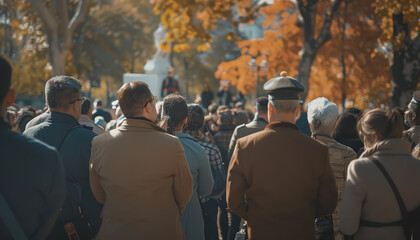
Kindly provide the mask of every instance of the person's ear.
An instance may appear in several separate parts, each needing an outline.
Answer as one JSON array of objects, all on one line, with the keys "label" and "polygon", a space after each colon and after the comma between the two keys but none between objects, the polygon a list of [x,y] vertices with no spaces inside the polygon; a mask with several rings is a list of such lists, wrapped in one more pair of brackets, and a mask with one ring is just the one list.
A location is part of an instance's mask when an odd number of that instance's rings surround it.
[{"label": "person's ear", "polygon": [[253,111],[254,115],[255,114],[257,110],[256,106],[254,106]]},{"label": "person's ear", "polygon": [[373,144],[376,144],[374,143],[378,142],[378,136],[376,132],[375,131],[372,131],[371,135],[370,133],[370,139]]},{"label": "person's ear", "polygon": [[5,107],[9,107],[10,106],[15,102],[16,98],[16,93],[14,89],[9,89],[9,90],[6,96],[4,101]]},{"label": "person's ear", "polygon": [[309,123],[310,128],[311,132],[313,132],[313,128],[312,123]]},{"label": "person's ear", "polygon": [[298,104],[298,106],[295,112],[295,117],[298,118],[300,114],[301,110],[301,104]]},{"label": "person's ear", "polygon": [[268,104],[268,118],[270,122],[271,120],[274,116],[275,113],[273,112],[275,111],[274,108],[274,107],[271,103],[270,101]]},{"label": "person's ear", "polygon": [[412,112],[411,117],[412,122],[415,123],[416,121],[416,113],[414,112]]}]

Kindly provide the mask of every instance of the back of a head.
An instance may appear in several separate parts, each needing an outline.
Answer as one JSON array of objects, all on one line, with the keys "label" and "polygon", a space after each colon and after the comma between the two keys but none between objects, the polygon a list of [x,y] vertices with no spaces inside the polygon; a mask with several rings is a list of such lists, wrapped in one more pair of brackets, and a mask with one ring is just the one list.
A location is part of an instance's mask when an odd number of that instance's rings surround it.
[{"label": "back of a head", "polygon": [[0,56],[0,105],[4,100],[9,90],[11,85],[12,69],[11,65],[7,59],[1,55]]},{"label": "back of a head", "polygon": [[248,115],[246,111],[235,111],[234,114],[234,125],[237,126],[243,124],[247,124],[249,121]]},{"label": "back of a head", "polygon": [[343,111],[345,112],[348,112],[353,114],[356,115],[357,118],[360,118],[363,114],[361,110],[357,108],[353,107],[349,108],[347,108]]},{"label": "back of a head", "polygon": [[163,118],[167,117],[167,129],[168,133],[173,134],[175,133],[175,128],[184,121],[187,116],[188,112],[188,109],[187,104],[185,100],[181,95],[175,94],[171,94],[167,96],[166,96],[163,101],[163,110],[162,114]]},{"label": "back of a head", "polygon": [[268,98],[266,97],[260,97],[256,99],[256,112],[259,114],[266,114],[268,111]]},{"label": "back of a head", "polygon": [[81,114],[87,115],[92,106],[92,104],[90,100],[91,99],[86,98],[85,99],[82,104],[81,110]]},{"label": "back of a head", "polygon": [[297,109],[299,105],[299,104],[298,100],[271,100],[272,105],[280,112],[289,113],[295,112]]},{"label": "back of a head", "polygon": [[308,122],[312,125],[312,129],[314,134],[319,134],[330,135],[338,116],[338,109],[336,104],[323,97],[321,97],[311,101],[308,105],[308,109],[307,116]]},{"label": "back of a head", "polygon": [[99,99],[95,99],[94,103],[92,104],[96,107],[102,107],[102,101]]},{"label": "back of a head", "polygon": [[45,88],[45,93],[46,101],[48,105],[51,109],[67,109],[70,103],[76,99],[80,97],[81,84],[79,80],[69,76],[56,76],[47,81]]},{"label": "back of a head", "polygon": [[216,114],[218,107],[219,107],[218,104],[214,103],[212,103],[208,108],[209,113],[214,114]]},{"label": "back of a head", "polygon": [[201,129],[203,127],[204,119],[205,114],[203,109],[200,105],[196,104],[189,104],[188,107],[188,120],[185,129],[193,131]]},{"label": "back of a head", "polygon": [[394,110],[390,111],[385,111],[381,109],[373,109],[367,113],[362,117],[357,125],[357,129],[360,136],[363,140],[363,136],[367,136],[375,132],[378,138],[378,141],[395,138],[402,138],[403,132],[403,119],[399,112]]},{"label": "back of a head", "polygon": [[356,127],[357,127],[357,123],[358,121],[357,117],[353,114],[349,112],[344,112],[339,115],[333,130],[332,133],[333,138],[338,139],[359,139]]},{"label": "back of a head", "polygon": [[149,100],[151,98],[152,94],[147,84],[143,82],[139,81],[132,82],[126,83],[117,91],[117,96],[120,108],[122,112],[127,118],[137,116],[143,114],[143,109]]},{"label": "back of a head", "polygon": [[232,111],[228,109],[225,110],[220,112],[219,113],[218,125],[221,127],[234,127],[234,115]]}]

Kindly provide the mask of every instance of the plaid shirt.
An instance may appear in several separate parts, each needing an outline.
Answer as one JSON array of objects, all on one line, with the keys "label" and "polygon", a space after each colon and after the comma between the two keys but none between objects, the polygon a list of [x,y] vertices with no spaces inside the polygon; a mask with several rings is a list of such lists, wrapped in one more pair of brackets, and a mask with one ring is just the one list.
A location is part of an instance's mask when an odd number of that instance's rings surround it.
[{"label": "plaid shirt", "polygon": [[[209,161],[212,169],[212,171],[216,171],[221,170],[225,167],[224,166],[219,148],[214,144],[210,142],[210,140],[206,138],[201,138],[203,139],[196,139],[199,144],[204,148],[208,156]],[[209,198],[201,197],[201,202],[203,203],[209,200]]]},{"label": "plaid shirt", "polygon": [[229,162],[228,156],[228,152],[230,141],[232,137],[234,130],[234,129],[229,128],[227,129],[221,129],[214,135],[214,139],[217,146],[219,147],[221,154],[223,162],[227,166]]}]

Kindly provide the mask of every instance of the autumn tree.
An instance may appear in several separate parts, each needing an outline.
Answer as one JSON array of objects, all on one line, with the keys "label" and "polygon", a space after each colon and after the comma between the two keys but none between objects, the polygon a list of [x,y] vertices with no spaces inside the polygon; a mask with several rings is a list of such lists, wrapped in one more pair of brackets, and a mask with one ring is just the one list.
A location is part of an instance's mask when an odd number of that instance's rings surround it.
[{"label": "autumn tree", "polygon": [[410,100],[415,90],[420,78],[420,13],[419,8],[420,4],[420,0],[396,0],[382,1],[376,0],[374,4],[375,11],[383,33],[379,39],[380,44],[388,57],[392,74],[392,89],[391,106],[400,106],[405,107]]},{"label": "autumn tree", "polygon": [[31,6],[41,20],[43,24],[46,33],[49,50],[50,60],[52,68],[52,75],[63,75],[67,72],[65,70],[66,58],[72,47],[72,35],[77,27],[84,21],[89,2],[89,0],[79,0],[76,8],[71,18],[69,18],[69,9],[67,0],[41,1],[43,0],[30,0]]}]

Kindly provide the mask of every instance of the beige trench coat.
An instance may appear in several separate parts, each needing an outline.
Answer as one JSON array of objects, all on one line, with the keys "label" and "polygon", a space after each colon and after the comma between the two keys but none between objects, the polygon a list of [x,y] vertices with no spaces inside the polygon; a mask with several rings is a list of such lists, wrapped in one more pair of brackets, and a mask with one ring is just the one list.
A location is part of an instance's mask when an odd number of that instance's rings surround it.
[{"label": "beige trench coat", "polygon": [[376,228],[359,226],[360,219],[373,222],[388,223],[401,220],[402,218],[398,204],[393,192],[388,182],[379,169],[367,156],[377,158],[385,168],[393,180],[399,191],[409,212],[420,205],[420,160],[413,158],[410,153],[410,147],[408,143],[400,139],[390,139],[381,142],[373,149],[367,149],[360,159],[352,161],[348,168],[347,180],[340,212],[340,228],[343,233],[347,235],[354,235],[354,240],[405,240],[403,227],[384,227]]},{"label": "beige trench coat", "polygon": [[301,133],[294,124],[277,122],[269,124],[263,131],[245,137],[238,140],[229,166],[227,186],[227,200],[228,208],[239,216],[248,221],[248,229],[251,240],[285,239],[290,240],[305,240],[314,239],[314,224],[315,218],[331,214],[336,207],[337,199],[337,190],[334,177],[328,159],[328,147]]},{"label": "beige trench coat", "polygon": [[133,239],[162,240],[184,239],[179,217],[192,195],[193,188],[191,175],[182,146],[179,139],[166,133],[153,123],[146,120],[126,119],[118,128],[98,136],[93,140],[92,147],[90,171],[90,181],[93,193],[98,201],[104,204],[102,224],[97,239],[120,239],[129,240]]}]

